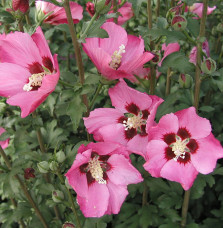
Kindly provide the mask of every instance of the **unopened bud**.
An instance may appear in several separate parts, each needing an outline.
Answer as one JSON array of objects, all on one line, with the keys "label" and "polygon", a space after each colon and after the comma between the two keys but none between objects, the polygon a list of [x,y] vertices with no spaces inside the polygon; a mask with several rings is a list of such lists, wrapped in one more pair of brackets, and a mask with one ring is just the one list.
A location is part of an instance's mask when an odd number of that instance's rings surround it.
[{"label": "unopened bud", "polygon": [[14,11],[20,10],[22,13],[26,13],[28,11],[29,7],[29,0],[12,0],[12,7]]},{"label": "unopened bud", "polygon": [[91,15],[89,16],[93,17],[95,13],[95,7],[94,3],[90,2],[87,2],[86,5],[86,11]]},{"label": "unopened bud", "polygon": [[56,172],[58,169],[58,163],[55,161],[51,161],[53,162],[50,162],[49,168],[54,172]]},{"label": "unopened bud", "polygon": [[58,190],[54,190],[53,192],[52,190],[52,198],[54,202],[59,203],[63,201],[64,197],[64,196],[63,192]]},{"label": "unopened bud", "polygon": [[169,9],[166,15],[166,18],[168,22],[171,22],[172,20],[175,15],[180,15],[182,10],[183,3],[181,4],[176,6]]},{"label": "unopened bud", "polygon": [[216,28],[218,32],[222,32],[223,34],[223,23],[219,23]]},{"label": "unopened bud", "polygon": [[153,51],[151,52],[154,56],[151,60],[150,62],[154,64],[156,64],[160,62],[161,58],[160,52],[156,51]]},{"label": "unopened bud", "polygon": [[186,88],[186,89],[191,87],[192,83],[193,80],[191,76],[187,74],[181,74],[178,81],[180,86],[180,88]]},{"label": "unopened bud", "polygon": [[75,225],[73,223],[69,222],[65,222],[62,227],[63,228],[75,228]]},{"label": "unopened bud", "polygon": [[33,168],[26,168],[24,171],[24,178],[26,179],[35,178],[35,173],[34,175],[35,171]]},{"label": "unopened bud", "polygon": [[201,69],[203,73],[209,74],[213,73],[216,69],[216,63],[213,59],[209,58],[205,59],[201,64]]},{"label": "unopened bud", "polygon": [[59,163],[62,163],[66,158],[65,153],[62,151],[60,151],[56,153],[56,158]]},{"label": "unopened bud", "polygon": [[177,16],[174,16],[171,22],[171,26],[173,27],[175,31],[180,31],[184,30],[187,26],[187,21],[185,17],[180,15],[175,15]]},{"label": "unopened bud", "polygon": [[41,173],[48,173],[49,169],[49,163],[46,161],[41,161],[43,162],[39,162],[37,165],[38,168]]}]

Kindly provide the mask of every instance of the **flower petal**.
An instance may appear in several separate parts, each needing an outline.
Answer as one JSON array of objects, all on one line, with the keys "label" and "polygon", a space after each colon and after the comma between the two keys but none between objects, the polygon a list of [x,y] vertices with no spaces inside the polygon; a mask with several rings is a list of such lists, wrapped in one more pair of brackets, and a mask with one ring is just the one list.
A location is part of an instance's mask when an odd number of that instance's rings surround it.
[{"label": "flower petal", "polygon": [[175,113],[179,120],[179,127],[185,128],[189,131],[192,136],[192,138],[197,139],[203,138],[207,136],[211,133],[211,125],[209,121],[205,118],[203,118],[197,115],[194,107],[190,107],[190,108],[179,111]]},{"label": "flower petal", "polygon": [[212,133],[210,135],[204,138],[196,140],[198,141],[198,143],[199,147],[197,151],[191,155],[191,159],[194,166],[197,170],[199,172],[203,174],[207,174],[213,171],[216,166],[217,160],[218,159],[223,157],[223,149],[219,141],[214,137]]},{"label": "flower petal", "polygon": [[198,173],[198,172],[191,163],[184,164],[176,161],[172,160],[169,160],[162,168],[160,173],[161,175],[161,177],[165,178],[171,181],[179,182],[185,190],[186,190],[190,189]]}]

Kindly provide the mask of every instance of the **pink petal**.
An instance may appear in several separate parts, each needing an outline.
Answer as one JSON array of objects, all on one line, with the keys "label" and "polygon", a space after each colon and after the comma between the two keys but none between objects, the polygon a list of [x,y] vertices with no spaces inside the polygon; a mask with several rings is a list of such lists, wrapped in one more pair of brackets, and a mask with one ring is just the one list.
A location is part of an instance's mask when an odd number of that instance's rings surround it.
[{"label": "pink petal", "polygon": [[140,110],[144,110],[149,108],[150,107],[152,103],[152,99],[145,93],[140,92],[127,86],[127,85],[124,80],[120,80],[120,82],[116,84],[116,86],[112,88],[109,89],[109,95],[111,99],[112,102],[113,103],[111,104],[124,113],[126,113],[126,105],[133,103],[138,106]]},{"label": "pink petal", "polygon": [[200,139],[197,140],[199,148],[196,152],[191,155],[191,159],[194,166],[197,170],[199,172],[203,174],[207,174],[213,171],[216,166],[217,160],[218,159],[223,157],[223,149],[219,141],[214,137],[212,133],[210,135],[204,138]]},{"label": "pink petal", "polygon": [[100,134],[104,141],[120,143],[120,144],[125,145],[127,144],[127,139],[125,137],[125,130],[123,125],[116,123],[118,124],[113,124],[107,125],[103,127],[100,128],[98,132]]},{"label": "pink petal", "polygon": [[126,187],[122,186],[116,185],[109,181],[107,185],[109,192],[110,197],[109,198],[108,208],[105,214],[118,214],[123,203],[125,199],[128,194],[128,191]]},{"label": "pink petal", "polygon": [[130,184],[135,184],[140,182],[143,181],[143,180],[140,173],[131,165],[128,159],[126,159],[123,155],[113,154],[108,160],[108,162],[112,167],[107,173],[109,180],[110,181],[114,184],[116,185],[120,185],[124,186]]},{"label": "pink petal", "polygon": [[[53,59],[52,55],[47,42],[42,31],[41,27],[39,26],[36,30],[36,31],[32,36],[32,38],[39,50],[39,52],[42,58],[45,57],[49,57],[51,59],[52,63],[54,62]],[[42,64],[42,61],[41,62]]]},{"label": "pink petal", "polygon": [[166,134],[170,133],[174,133],[176,134],[179,128],[179,124],[177,116],[172,113],[168,114],[167,114],[162,117],[156,127],[151,127],[148,129],[149,141],[152,140],[163,140],[163,136]]},{"label": "pink petal", "polygon": [[140,67],[147,62],[151,60],[154,56],[154,55],[148,52],[146,52],[144,53],[140,56],[139,57],[134,59],[135,60],[130,63],[125,63],[121,64],[121,67],[120,65],[119,70],[127,71],[128,72],[132,72],[136,69]]},{"label": "pink petal", "polygon": [[140,155],[144,158],[146,157],[146,147],[148,143],[148,136],[141,136],[138,134],[131,139],[129,141],[127,144],[127,147],[129,151]]},{"label": "pink petal", "polygon": [[179,120],[179,127],[181,127],[185,128],[189,131],[192,136],[192,138],[197,139],[203,138],[207,136],[211,133],[211,126],[209,120],[208,120],[197,115],[194,107],[190,107],[190,108],[179,111],[175,113]]},{"label": "pink petal", "polygon": [[26,84],[28,79],[30,75],[29,71],[25,68],[15,64],[9,63],[1,63],[0,66],[0,96],[9,97],[9,96],[13,96],[18,93],[24,92],[23,90],[23,86]]},{"label": "pink petal", "polygon": [[5,62],[14,63],[21,66],[26,67],[30,64],[37,62],[42,63],[42,60],[39,53],[39,49],[37,48],[36,44],[30,36],[29,34],[20,32],[15,32],[7,35],[5,39],[1,40],[0,41],[0,58],[1,62]]},{"label": "pink petal", "polygon": [[[191,12],[195,13],[196,14],[201,18],[202,16],[203,7],[203,3],[195,3],[190,7],[189,7]],[[208,6],[207,15],[208,15],[212,13],[216,8],[216,6],[212,7],[213,8],[209,7]]]},{"label": "pink petal", "polygon": [[107,210],[108,206],[109,198],[109,192],[106,184],[99,184],[96,182],[94,182],[94,183],[90,185],[88,189],[88,193],[86,197],[80,197],[78,194],[77,199],[78,203],[80,206],[80,208],[83,213],[85,217],[100,217],[104,215]]},{"label": "pink petal", "polygon": [[161,66],[164,59],[169,55],[174,52],[176,52],[180,50],[180,45],[177,43],[171,43],[166,46],[165,42],[162,46],[162,50],[164,51],[164,55],[162,59],[159,63],[158,66]]},{"label": "pink petal", "polygon": [[98,108],[91,112],[90,113],[89,117],[85,118],[82,119],[84,119],[84,123],[89,133],[92,133],[102,127],[111,124],[117,124],[120,117],[123,116],[123,113],[116,109],[110,108]]},{"label": "pink petal", "polygon": [[128,63],[135,60],[135,59],[140,57],[144,52],[144,40],[133,35],[128,35],[128,42],[125,49],[126,52],[122,55],[122,60],[121,58],[122,64],[120,65],[127,63]]},{"label": "pink petal", "polygon": [[146,170],[154,177],[160,177],[160,172],[163,166],[167,161],[165,158],[165,149],[167,146],[165,142],[158,140],[153,140],[149,142],[146,148],[147,150],[146,162],[143,166],[145,170]]},{"label": "pink petal", "polygon": [[[3,149],[7,148],[9,143],[9,138],[3,141],[0,141],[0,145],[2,148]],[[4,128],[0,127],[0,135],[2,135],[6,130]]]},{"label": "pink petal", "polygon": [[106,30],[109,36],[109,38],[106,38],[100,39],[100,47],[111,56],[112,54],[113,56],[114,51],[119,50],[119,48],[122,44],[126,46],[128,40],[126,31],[120,26],[112,22],[106,22],[100,27],[105,30]]},{"label": "pink petal", "polygon": [[118,25],[122,25],[127,21],[134,16],[134,14],[132,8],[132,4],[128,2],[126,2],[122,7],[118,9],[118,12],[122,13],[120,14],[122,15],[118,17]]},{"label": "pink petal", "polygon": [[161,170],[160,175],[161,173],[161,177],[165,178],[171,181],[179,182],[185,190],[186,190],[190,189],[198,173],[197,171],[191,163],[183,164],[180,163],[171,159],[173,160],[170,160],[165,164]]},{"label": "pink petal", "polygon": [[8,99],[7,102],[9,104],[15,106],[19,106],[21,109],[21,117],[24,118],[34,111],[42,102],[44,102],[48,95],[48,94],[37,93],[39,92],[37,91],[31,91],[27,92],[26,91],[16,94]]}]

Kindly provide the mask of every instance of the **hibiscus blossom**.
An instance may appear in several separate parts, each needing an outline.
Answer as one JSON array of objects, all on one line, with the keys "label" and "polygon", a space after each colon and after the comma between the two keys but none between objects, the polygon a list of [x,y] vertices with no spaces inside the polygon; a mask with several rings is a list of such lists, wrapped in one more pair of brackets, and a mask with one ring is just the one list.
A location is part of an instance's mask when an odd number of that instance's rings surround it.
[{"label": "hibiscus blossom", "polygon": [[190,107],[190,108],[179,111],[174,114],[173,113],[163,116],[156,127],[151,128],[149,136],[149,142],[147,146],[147,154],[149,158],[143,167],[154,177],[161,177],[173,181],[179,182],[185,190],[188,190],[192,185],[198,173],[207,174],[213,171],[216,165],[216,160],[223,157],[223,149],[219,141],[215,138],[211,132],[211,126],[209,120],[208,120],[197,115],[194,107]]},{"label": "hibiscus blossom", "polygon": [[[0,145],[2,148],[3,149],[7,148],[9,143],[9,138],[3,141],[0,141]],[[6,130],[4,128],[0,127],[0,135],[2,135]]]},{"label": "hibiscus blossom", "polygon": [[135,184],[140,182],[143,180],[140,173],[131,165],[126,148],[118,144],[106,142],[102,142],[98,143],[91,143],[86,146],[82,145],[79,149],[75,160],[72,166],[65,175],[67,178],[69,183],[76,192],[77,194],[77,201],[85,217],[100,217],[106,214],[118,214],[121,206],[125,199],[128,193],[127,186],[129,184]]},{"label": "hibiscus blossom", "polygon": [[[198,15],[200,17],[198,18],[194,18],[197,19],[202,18],[203,4],[204,3],[194,3],[192,6],[188,7],[187,7],[186,11],[190,10],[189,11],[194,13]],[[216,6],[212,7],[208,7],[207,10],[207,15],[211,14],[216,8]]]},{"label": "hibiscus blossom", "polygon": [[35,110],[47,97],[54,90],[59,78],[59,69],[57,59],[57,55],[52,56],[50,50],[40,27],[39,27],[35,33],[31,36],[27,33],[17,32],[8,34],[5,38],[0,40],[0,96],[8,97],[7,103],[14,106],[18,106],[22,109],[21,117],[24,118]]},{"label": "hibiscus blossom", "polygon": [[[36,6],[38,13],[41,12],[45,15],[52,12],[44,21],[44,23],[47,23],[53,25],[57,25],[66,23],[67,24],[68,23],[65,10],[62,6],[57,6],[49,2],[43,1],[36,1]],[[72,17],[74,24],[77,24],[83,17],[83,9],[80,5],[75,2],[69,2],[70,6]],[[58,0],[58,2],[62,2],[59,0]]]},{"label": "hibiscus blossom", "polygon": [[102,141],[100,140],[116,142],[126,146],[131,152],[137,153],[145,157],[146,147],[148,140],[148,129],[154,124],[154,120],[157,108],[163,101],[162,99],[156,96],[152,96],[145,93],[140,92],[127,86],[123,79],[113,88],[109,89],[109,94],[113,105],[116,109],[110,108],[98,108],[91,112],[89,117],[83,119],[87,130],[94,135],[95,140]]},{"label": "hibiscus blossom", "polygon": [[128,35],[125,30],[121,27],[112,22],[107,22],[100,27],[108,32],[109,38],[87,38],[85,43],[83,44],[83,48],[86,53],[91,59],[97,68],[100,73],[108,79],[111,80],[122,78],[127,78],[134,81],[135,79],[133,73],[133,71],[152,59],[154,55],[148,52],[144,52],[144,42],[142,39],[132,35]]}]

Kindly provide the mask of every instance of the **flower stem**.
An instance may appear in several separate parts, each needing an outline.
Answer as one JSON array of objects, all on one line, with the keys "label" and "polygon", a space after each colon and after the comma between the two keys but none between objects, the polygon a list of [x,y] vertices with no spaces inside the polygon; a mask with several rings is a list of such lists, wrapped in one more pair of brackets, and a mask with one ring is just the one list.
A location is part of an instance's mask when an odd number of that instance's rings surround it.
[{"label": "flower stem", "polygon": [[[155,68],[153,65],[150,70],[150,94],[154,94],[155,93],[155,89],[156,73]],[[147,2],[147,6],[148,22],[148,26],[149,30],[152,29],[152,13],[151,0],[148,0]],[[154,43],[151,39],[150,44],[150,48],[152,52],[154,49]]]},{"label": "flower stem", "polygon": [[[84,69],[82,60],[81,51],[79,44],[77,40],[77,36],[74,25],[70,8],[69,0],[64,0],[63,6],[65,10],[68,22],[68,26],[70,31],[71,36],[74,49],[76,59],[79,73],[80,82],[83,86],[85,80],[84,75]],[[82,97],[84,103],[88,110],[88,102],[86,94],[85,93]]]},{"label": "flower stem", "polygon": [[[78,227],[81,228],[82,228],[77,212],[73,199],[72,195],[69,189],[65,186],[66,188],[67,193],[69,198],[69,202],[71,202],[71,207],[75,217],[77,224]],[[63,184],[64,186],[65,181],[60,171],[60,169],[58,169],[56,173],[60,180],[61,184]]]},{"label": "flower stem", "polygon": [[103,86],[102,83],[99,83],[99,84],[93,98],[90,103],[89,107],[89,111],[91,111],[92,107],[93,108],[95,101],[101,90]]},{"label": "flower stem", "polygon": [[[43,216],[37,206],[32,198],[32,197],[27,189],[26,185],[23,182],[19,176],[19,175],[16,174],[15,177],[18,181],[21,187],[21,188],[25,195],[27,199],[31,205],[34,209],[37,215],[42,223],[44,227],[44,228],[48,228],[48,226]],[[6,165],[10,171],[12,168],[12,166],[8,158],[7,157],[7,156],[1,146],[0,147],[0,153],[4,160],[6,164]]]},{"label": "flower stem", "polygon": [[[198,41],[200,40],[198,38],[197,49],[198,50],[197,53],[196,64],[195,79],[195,83],[194,102],[194,106],[198,112],[200,93],[200,87],[201,81],[200,76],[201,72],[200,68],[201,60],[201,51],[199,50],[202,50],[202,42]],[[181,228],[183,228],[186,226],[187,218],[187,214],[190,196],[190,190],[186,191],[185,192],[184,199],[182,207],[182,215]],[[205,26],[206,18],[207,14],[208,0],[204,0],[203,3],[203,9],[201,21],[200,26],[200,30],[199,37],[204,37],[205,35]]]},{"label": "flower stem", "polygon": [[192,39],[189,35],[187,31],[183,30],[183,33],[192,44],[196,46],[197,45],[196,41]]},{"label": "flower stem", "polygon": [[156,14],[156,18],[158,18],[160,13],[160,0],[157,0]]},{"label": "flower stem", "polygon": [[166,82],[166,86],[165,95],[168,96],[170,94],[171,80],[170,81],[172,73],[170,66],[169,68],[168,66],[167,75]]},{"label": "flower stem", "polygon": [[[117,11],[117,0],[113,0],[113,10],[115,14]],[[118,21],[118,18],[114,18],[114,21],[117,25]]]}]

